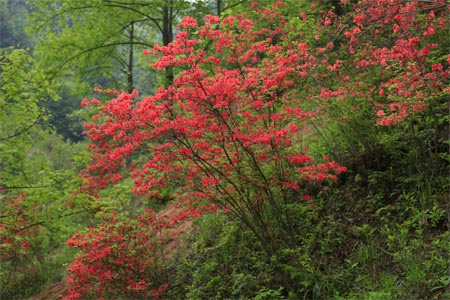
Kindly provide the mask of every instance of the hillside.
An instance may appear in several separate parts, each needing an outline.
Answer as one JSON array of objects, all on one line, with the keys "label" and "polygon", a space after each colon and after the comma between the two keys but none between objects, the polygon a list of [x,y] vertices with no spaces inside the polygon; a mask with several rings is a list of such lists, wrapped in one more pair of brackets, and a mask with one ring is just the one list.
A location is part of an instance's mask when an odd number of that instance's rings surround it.
[{"label": "hillside", "polygon": [[[107,0],[59,0],[49,6],[47,0],[20,1],[0,0],[7,40],[15,42],[15,32],[29,31],[31,48],[9,47],[0,50],[0,298],[11,300],[241,299],[265,300],[330,299],[442,300],[450,297],[450,82],[449,25],[450,5],[445,1],[364,0],[360,1],[253,1],[225,0],[199,1]],[[23,22],[13,18],[26,12],[29,19]]]}]

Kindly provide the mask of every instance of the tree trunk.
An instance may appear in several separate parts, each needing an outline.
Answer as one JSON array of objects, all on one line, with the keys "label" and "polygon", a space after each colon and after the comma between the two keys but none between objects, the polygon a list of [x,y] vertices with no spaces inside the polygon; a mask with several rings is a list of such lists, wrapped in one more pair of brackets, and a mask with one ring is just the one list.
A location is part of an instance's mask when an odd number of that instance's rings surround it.
[{"label": "tree trunk", "polygon": [[[163,31],[162,33],[163,39],[163,45],[166,46],[173,41],[173,31],[172,27],[173,15],[173,0],[168,0],[166,1],[167,5],[162,8],[163,10],[163,23],[162,27]],[[166,68],[165,73],[166,71],[165,78],[165,85],[166,87],[173,83],[174,77],[172,68]]]},{"label": "tree trunk", "polygon": [[134,49],[133,45],[134,39],[134,25],[133,21],[130,25],[130,32],[129,30],[130,35],[129,54],[128,62],[127,79],[127,92],[131,94],[132,93],[134,88],[133,79],[133,70],[134,52],[133,54]]}]

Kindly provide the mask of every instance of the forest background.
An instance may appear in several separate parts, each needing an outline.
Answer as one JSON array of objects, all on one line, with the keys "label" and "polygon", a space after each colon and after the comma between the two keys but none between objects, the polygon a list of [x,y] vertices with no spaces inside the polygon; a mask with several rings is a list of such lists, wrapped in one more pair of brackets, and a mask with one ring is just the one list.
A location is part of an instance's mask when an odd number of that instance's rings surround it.
[{"label": "forest background", "polygon": [[[449,87],[450,44],[449,3],[443,0],[429,1],[386,0],[338,1],[153,0],[0,0],[0,299],[29,299],[57,282],[66,282],[63,299],[450,299]],[[164,246],[171,239],[170,228],[189,219],[195,223],[175,253],[164,253]],[[157,213],[169,204],[183,208],[169,220]]]}]

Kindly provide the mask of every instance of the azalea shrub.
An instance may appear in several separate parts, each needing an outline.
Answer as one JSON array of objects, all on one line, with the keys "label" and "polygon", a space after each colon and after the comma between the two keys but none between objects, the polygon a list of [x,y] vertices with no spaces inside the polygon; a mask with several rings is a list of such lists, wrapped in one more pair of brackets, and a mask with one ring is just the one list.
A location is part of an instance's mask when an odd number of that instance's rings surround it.
[{"label": "azalea shrub", "polygon": [[0,199],[5,202],[0,209],[0,281],[1,283],[0,294],[8,297],[8,288],[18,285],[23,284],[23,280],[32,278],[37,271],[36,266],[32,261],[33,253],[32,249],[33,241],[40,233],[40,224],[34,215],[34,209],[29,209],[25,203],[26,195],[22,193],[18,195],[3,195],[1,188],[0,191]]},{"label": "azalea shrub", "polygon": [[395,125],[416,112],[424,109],[428,104],[433,105],[437,95],[444,95],[449,92],[448,83],[450,58],[447,47],[449,40],[447,35],[449,6],[445,1],[408,1],[367,0],[361,1],[341,18],[330,12],[326,13],[316,36],[322,43],[322,47],[315,47],[315,55],[323,62],[322,69],[318,70],[319,78],[323,78],[320,97],[326,99],[336,99],[345,106],[344,102],[349,101],[356,105],[362,105],[364,100],[370,104],[377,118],[377,124],[384,126]]},{"label": "azalea shrub", "polygon": [[0,299],[22,299],[30,296],[40,287],[59,276],[63,271],[62,264],[66,262],[64,254],[56,255],[51,251],[55,250],[49,246],[52,241],[63,241],[68,238],[62,232],[59,220],[52,215],[52,206],[48,206],[44,215],[42,207],[36,201],[33,193],[15,193],[5,188],[0,188]]},{"label": "azalea shrub", "polygon": [[164,254],[162,248],[164,237],[162,231],[166,224],[158,219],[151,209],[147,209],[135,219],[126,218],[115,211],[103,214],[102,223],[83,234],[78,233],[68,240],[68,246],[78,248],[80,252],[76,258],[70,265],[70,275],[67,280],[70,287],[67,295],[63,298],[67,300],[76,299],[159,299],[167,287],[165,272],[163,266]]},{"label": "azalea shrub", "polygon": [[327,157],[313,158],[301,144],[305,123],[317,113],[304,108],[305,96],[302,90],[311,84],[310,72],[318,63],[309,52],[308,45],[299,40],[287,39],[290,27],[277,8],[283,4],[278,1],[271,10],[260,10],[261,21],[248,20],[244,15],[229,16],[221,20],[216,16],[207,15],[201,28],[192,17],[185,17],[181,23],[175,41],[167,46],[157,46],[143,54],[161,56],[153,66],[158,69],[173,68],[178,75],[170,87],[158,89],[155,95],[138,100],[138,93],[123,94],[103,105],[96,99],[83,101],[83,105],[99,105],[101,110],[94,118],[98,121],[86,124],[93,154],[91,164],[83,175],[86,179],[86,190],[95,193],[111,184],[115,184],[130,174],[134,181],[134,192],[139,195],[158,196],[160,190],[168,188],[178,193],[178,199],[194,207],[212,205],[227,212],[240,219],[249,227],[269,254],[276,250],[276,244],[293,245],[295,240],[291,222],[286,211],[286,204],[307,201],[313,197],[304,186],[313,183],[325,184],[336,179],[346,169]]},{"label": "azalea shrub", "polygon": [[[317,82],[320,86],[320,92],[312,96],[322,108],[322,124],[328,124],[320,129],[328,147],[333,153],[333,158],[357,173],[367,183],[371,171],[384,171],[392,161],[405,164],[395,166],[394,170],[412,169],[411,176],[420,172],[423,182],[437,178],[436,171],[443,162],[439,154],[447,152],[448,126],[449,67],[450,61],[449,51],[448,20],[450,6],[444,1],[403,1],[367,0],[352,4],[348,1],[341,1],[347,11],[342,17],[326,11],[316,34],[317,44],[313,53],[323,64],[316,69]],[[396,180],[402,174],[398,174],[388,181]],[[440,185],[435,179],[431,184]],[[445,175],[446,169],[438,171]]]}]

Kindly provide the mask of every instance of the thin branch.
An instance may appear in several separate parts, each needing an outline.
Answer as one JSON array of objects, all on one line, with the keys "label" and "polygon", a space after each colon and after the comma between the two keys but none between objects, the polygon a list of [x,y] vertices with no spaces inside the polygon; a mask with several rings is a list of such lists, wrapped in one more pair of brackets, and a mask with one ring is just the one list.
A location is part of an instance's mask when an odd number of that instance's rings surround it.
[{"label": "thin branch", "polygon": [[53,74],[53,78],[61,71],[62,71],[64,66],[70,62],[74,60],[87,53],[104,48],[112,47],[122,45],[129,45],[131,44],[136,45],[140,45],[148,47],[153,47],[153,45],[138,41],[130,43],[131,42],[118,42],[101,45],[100,45],[84,50],[77,54],[69,58],[59,65],[56,72]]},{"label": "thin branch", "polygon": [[13,138],[25,133],[31,129],[32,127],[36,125],[38,121],[40,121],[41,114],[39,114],[34,122],[27,127],[23,128],[19,131],[5,137],[0,138],[0,142],[6,140]]},{"label": "thin branch", "polygon": [[247,1],[248,0],[241,0],[237,2],[228,6],[225,7],[220,11],[223,12],[226,10],[230,9],[243,3]]}]

